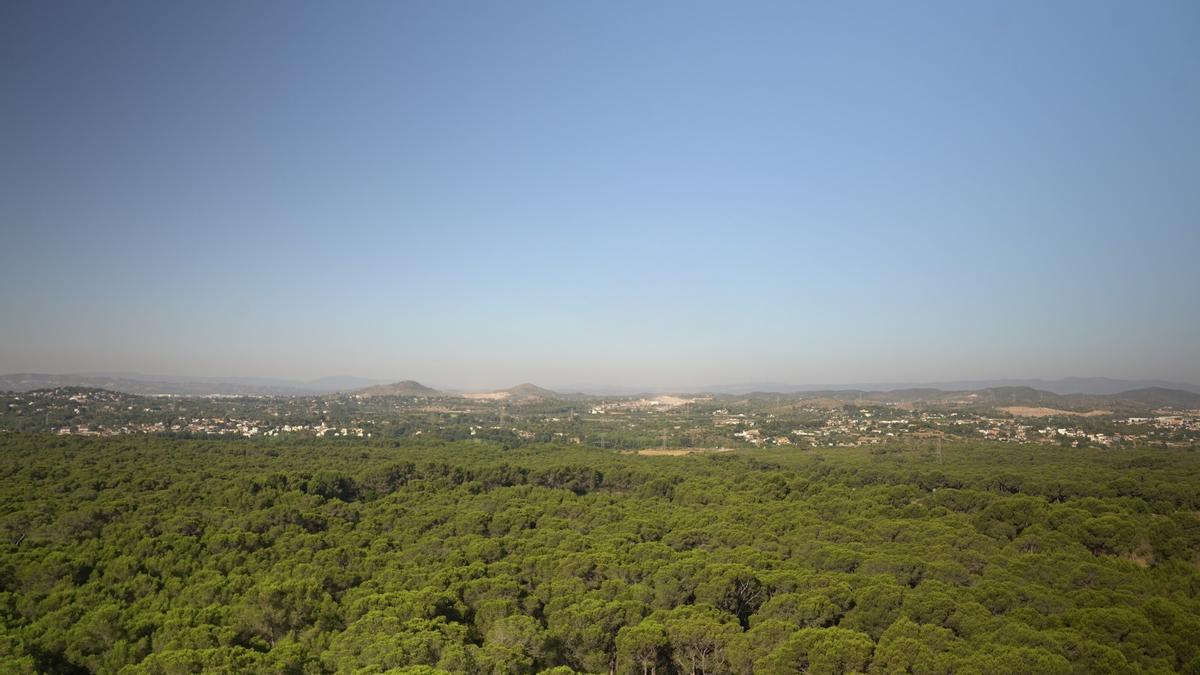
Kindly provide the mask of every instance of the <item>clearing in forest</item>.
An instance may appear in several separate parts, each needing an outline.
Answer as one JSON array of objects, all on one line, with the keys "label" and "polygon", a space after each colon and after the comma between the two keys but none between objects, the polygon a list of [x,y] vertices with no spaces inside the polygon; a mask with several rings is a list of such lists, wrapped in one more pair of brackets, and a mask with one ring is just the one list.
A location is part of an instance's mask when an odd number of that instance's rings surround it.
[{"label": "clearing in forest", "polygon": [[651,456],[680,456],[695,453],[699,454],[708,453],[715,453],[732,452],[734,448],[699,448],[693,447],[691,448],[649,448],[636,451],[636,454]]}]

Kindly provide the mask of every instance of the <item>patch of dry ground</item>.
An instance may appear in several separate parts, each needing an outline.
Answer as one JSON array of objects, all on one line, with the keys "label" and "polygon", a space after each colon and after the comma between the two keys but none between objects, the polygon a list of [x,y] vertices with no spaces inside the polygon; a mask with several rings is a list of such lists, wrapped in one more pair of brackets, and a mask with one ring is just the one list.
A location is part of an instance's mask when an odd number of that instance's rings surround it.
[{"label": "patch of dry ground", "polygon": [[733,452],[733,448],[649,448],[636,451],[636,454],[651,456],[680,456],[695,453],[714,453]]},{"label": "patch of dry ground", "polygon": [[1000,409],[1018,417],[1043,417],[1063,415],[1090,417],[1102,416],[1111,414],[1109,411],[1097,410],[1086,412],[1079,412],[1067,411],[1044,407],[1012,406],[1000,407]]},{"label": "patch of dry ground", "polygon": [[1146,554],[1131,553],[1130,552],[1126,557],[1132,562],[1142,568],[1147,568],[1152,561],[1152,557]]},{"label": "patch of dry ground", "polygon": [[802,399],[800,403],[808,407],[830,409],[837,409],[843,407],[847,402],[829,398],[814,398],[812,399]]},{"label": "patch of dry ground", "polygon": [[498,391],[496,392],[466,393],[462,394],[464,398],[476,400],[502,400],[510,398],[511,394],[505,391]]},{"label": "patch of dry ground", "polygon": [[661,395],[653,398],[652,401],[657,403],[658,405],[666,407],[677,407],[694,401],[696,399],[687,399],[676,396],[668,395]]}]

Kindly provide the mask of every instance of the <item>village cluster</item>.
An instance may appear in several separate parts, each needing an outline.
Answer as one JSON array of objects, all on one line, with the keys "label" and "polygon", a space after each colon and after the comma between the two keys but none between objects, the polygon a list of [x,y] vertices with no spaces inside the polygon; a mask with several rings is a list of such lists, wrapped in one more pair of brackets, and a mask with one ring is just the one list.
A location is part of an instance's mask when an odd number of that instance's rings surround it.
[{"label": "village cluster", "polygon": [[1140,415],[1068,412],[1034,408],[971,406],[928,407],[864,401],[839,403],[707,395],[592,398],[585,401],[561,401],[512,406],[487,399],[449,402],[417,397],[368,398],[359,396],[230,398],[143,397],[107,391],[64,388],[0,395],[0,431],[95,436],[146,434],[257,438],[308,436],[328,438],[361,438],[418,436],[495,441],[508,444],[562,442],[614,448],[839,447],[883,445],[905,439],[958,438],[1013,443],[1044,443],[1078,447],[1190,446],[1200,440],[1200,410],[1149,409]]}]

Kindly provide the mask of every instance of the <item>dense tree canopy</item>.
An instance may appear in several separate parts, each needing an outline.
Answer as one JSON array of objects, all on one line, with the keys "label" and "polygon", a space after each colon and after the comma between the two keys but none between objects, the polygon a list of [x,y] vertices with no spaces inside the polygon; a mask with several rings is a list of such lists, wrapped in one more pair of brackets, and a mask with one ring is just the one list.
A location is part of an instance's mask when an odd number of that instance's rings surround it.
[{"label": "dense tree canopy", "polygon": [[175,440],[146,435],[106,439],[0,434],[0,622],[0,672],[19,672],[560,673],[1077,673],[1200,672],[1200,454],[1173,450],[1109,451],[1011,445],[947,445],[939,459],[927,449],[758,450],[707,456],[644,457],[579,446],[506,449],[484,443],[439,441]]}]

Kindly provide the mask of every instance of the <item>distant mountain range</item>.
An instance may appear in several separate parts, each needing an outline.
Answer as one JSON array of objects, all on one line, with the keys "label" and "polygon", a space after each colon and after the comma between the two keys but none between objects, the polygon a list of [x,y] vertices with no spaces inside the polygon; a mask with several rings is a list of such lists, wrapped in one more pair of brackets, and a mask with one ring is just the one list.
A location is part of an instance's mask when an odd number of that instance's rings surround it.
[{"label": "distant mountain range", "polygon": [[776,392],[755,392],[733,395],[759,399],[776,398],[807,400],[825,399],[830,401],[884,403],[911,403],[1040,408],[1079,412],[1095,410],[1120,411],[1132,411],[1163,407],[1183,409],[1200,409],[1200,393],[1159,387],[1133,389],[1112,394],[1062,394],[1021,386],[948,391],[936,388],[917,388],[874,391],[846,389],[784,393]]},{"label": "distant mountain range", "polygon": [[[798,386],[768,383],[687,388],[694,392],[756,397],[779,396],[802,399],[826,398],[836,401],[917,402],[1046,407],[1066,410],[1161,407],[1200,408],[1200,386],[1151,380],[1119,380],[1107,378],[1069,378],[1058,380],[1009,380],[963,381],[917,384],[882,383],[853,386]],[[412,380],[389,383],[348,376],[329,377],[305,381],[247,377],[198,377],[153,375],[119,372],[113,373],[38,374],[30,373],[0,375],[0,391],[26,391],[59,387],[89,387],[142,395],[215,396],[294,396],[351,393],[368,397],[381,396],[426,397],[452,396],[519,403],[577,399],[588,394],[565,394],[527,383],[500,390],[477,393],[460,393],[441,391]],[[649,388],[623,390],[594,387],[595,394],[620,395],[672,391]]]},{"label": "distant mountain range", "polygon": [[107,389],[131,394],[197,396],[223,395],[238,396],[284,396],[321,395],[357,389],[378,383],[378,381],[348,376],[338,376],[302,381],[249,377],[207,377],[151,375],[119,372],[115,373],[89,373],[55,374],[23,373],[0,375],[0,391],[26,391],[68,386]]},{"label": "distant mountain range", "polygon": [[460,393],[441,391],[413,380],[388,383],[348,376],[329,377],[306,381],[248,377],[199,377],[146,375],[138,373],[84,373],[62,374],[17,373],[0,376],[0,391],[20,392],[61,387],[78,387],[100,389],[140,395],[215,396],[308,396],[347,393],[368,397],[392,396],[415,397],[457,396],[522,403],[561,399],[568,396],[528,383],[523,383],[507,389],[478,393]]},{"label": "distant mountain range", "polygon": [[788,393],[847,390],[885,392],[914,389],[935,389],[945,391],[968,391],[1012,387],[1024,387],[1064,395],[1073,394],[1112,395],[1131,390],[1157,387],[1200,393],[1200,385],[1158,380],[1126,380],[1107,378],[1064,378],[1056,380],[1025,379],[968,380],[933,382],[890,382],[862,383],[850,385],[797,385],[774,382],[769,382],[717,385],[695,388],[690,390],[719,393],[742,394],[754,392],[769,392]]}]

